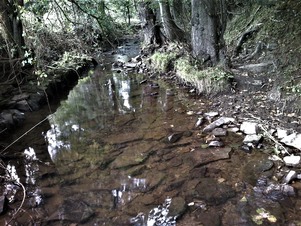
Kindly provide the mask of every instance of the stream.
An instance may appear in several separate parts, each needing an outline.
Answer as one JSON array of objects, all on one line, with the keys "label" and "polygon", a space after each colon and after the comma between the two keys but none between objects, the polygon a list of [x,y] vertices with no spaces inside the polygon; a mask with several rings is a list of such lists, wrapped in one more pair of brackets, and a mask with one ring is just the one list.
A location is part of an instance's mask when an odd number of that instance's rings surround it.
[{"label": "stream", "polygon": [[[112,70],[111,66],[113,61],[126,61],[138,54],[139,44],[126,43],[114,54],[108,53],[102,56],[103,64],[90,71],[69,93],[67,98],[58,105],[51,106],[57,110],[50,115],[47,107],[32,113],[26,124],[11,140],[15,139],[33,125],[47,117],[48,119],[16,144],[12,148],[19,153],[9,156],[7,169],[15,180],[22,182],[26,190],[26,198],[20,212],[14,217],[14,211],[22,203],[23,191],[17,183],[6,183],[4,191],[10,202],[10,208],[6,214],[0,216],[0,224],[4,225],[12,218],[13,225],[127,225],[144,226],[159,225],[163,226],[184,225],[299,225],[287,223],[300,222],[300,213],[301,202],[299,197],[284,196],[281,192],[268,194],[266,190],[270,185],[269,179],[277,169],[277,164],[269,159],[269,155],[257,149],[251,155],[240,150],[243,136],[230,131],[235,125],[228,125],[229,132],[220,138],[224,145],[220,147],[208,147],[210,135],[202,133],[202,127],[215,118],[208,117],[204,125],[196,126],[197,119],[207,113],[210,100],[192,95],[184,88],[179,85],[161,80],[151,79],[146,75],[127,70]],[[295,185],[297,189],[301,187],[300,182]],[[220,111],[220,116],[227,113]]]}]

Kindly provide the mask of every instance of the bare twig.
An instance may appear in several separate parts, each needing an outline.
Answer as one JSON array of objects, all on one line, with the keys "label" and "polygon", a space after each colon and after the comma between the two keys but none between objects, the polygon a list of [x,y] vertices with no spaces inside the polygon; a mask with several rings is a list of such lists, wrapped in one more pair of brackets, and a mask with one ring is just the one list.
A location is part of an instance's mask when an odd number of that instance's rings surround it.
[{"label": "bare twig", "polygon": [[52,117],[52,115],[50,115],[48,116],[41,121],[36,124],[27,131],[24,133],[18,138],[11,143],[5,148],[0,152],[0,154],[1,154],[9,148],[14,144],[19,141],[19,140],[25,136],[34,129],[41,124]]},{"label": "bare twig", "polygon": [[283,146],[285,145],[283,145],[272,136],[272,134],[270,134],[266,128],[266,127],[268,124],[268,123],[258,117],[257,117],[252,114],[248,112],[246,112],[248,115],[254,119],[259,122],[259,126],[264,132],[268,139],[269,139],[282,149],[286,154],[290,155],[290,154],[286,147]]},{"label": "bare twig", "polygon": [[17,185],[21,187],[23,192],[23,197],[20,205],[13,215],[11,219],[7,222],[6,222],[5,226],[8,226],[10,223],[20,211],[24,204],[26,196],[26,190],[23,184],[19,182],[15,181],[14,181]]}]

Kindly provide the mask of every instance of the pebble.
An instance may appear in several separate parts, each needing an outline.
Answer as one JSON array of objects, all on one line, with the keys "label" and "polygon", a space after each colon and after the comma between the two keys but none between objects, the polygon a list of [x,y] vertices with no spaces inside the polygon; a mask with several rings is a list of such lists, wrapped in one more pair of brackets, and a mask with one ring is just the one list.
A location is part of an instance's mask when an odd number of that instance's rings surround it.
[{"label": "pebble", "polygon": [[212,141],[207,145],[210,147],[223,147],[224,145],[225,144],[221,141],[218,141],[214,140],[216,141]]},{"label": "pebble", "polygon": [[291,182],[293,180],[297,178],[297,174],[296,171],[292,170],[290,170],[288,174],[286,176],[283,181],[283,183],[287,184]]}]

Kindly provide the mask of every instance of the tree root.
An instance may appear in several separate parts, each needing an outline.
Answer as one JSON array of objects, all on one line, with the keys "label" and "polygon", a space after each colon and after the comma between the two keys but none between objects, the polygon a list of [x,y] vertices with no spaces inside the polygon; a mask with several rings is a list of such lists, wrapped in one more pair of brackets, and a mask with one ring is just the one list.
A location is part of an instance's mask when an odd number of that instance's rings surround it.
[{"label": "tree root", "polygon": [[243,33],[239,39],[234,51],[234,57],[237,57],[238,56],[242,46],[246,41],[248,39],[256,32],[258,32],[262,25],[262,23],[258,23],[260,24],[257,24],[253,26],[251,26],[244,32]]}]

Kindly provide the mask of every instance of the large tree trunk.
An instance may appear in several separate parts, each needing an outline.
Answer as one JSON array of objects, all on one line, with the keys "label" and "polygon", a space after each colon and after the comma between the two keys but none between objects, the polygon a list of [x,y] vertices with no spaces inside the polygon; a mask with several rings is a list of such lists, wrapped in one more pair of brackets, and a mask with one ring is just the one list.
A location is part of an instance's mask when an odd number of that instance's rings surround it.
[{"label": "large tree trunk", "polygon": [[[170,5],[171,9],[171,12],[176,24],[182,29],[183,29],[185,33],[188,32],[189,32],[190,34],[191,30],[189,26],[191,18],[191,6],[184,1],[182,0],[172,0]],[[188,5],[190,6],[187,6]]]},{"label": "large tree trunk", "polygon": [[165,0],[158,0],[160,8],[160,13],[162,22],[166,36],[170,41],[176,41],[183,42],[186,40],[184,31],[177,26],[171,14],[169,2]]},{"label": "large tree trunk", "polygon": [[24,39],[22,35],[23,31],[23,28],[18,8],[17,6],[23,6],[23,0],[13,1],[15,0],[1,0],[0,3],[0,8],[1,22],[1,26],[5,32],[4,37],[9,43],[15,45],[16,48],[17,46],[17,52],[15,57],[23,57],[24,53],[23,49],[24,49],[25,44]]},{"label": "large tree trunk", "polygon": [[225,9],[223,3],[224,0],[192,0],[192,53],[195,58],[200,61],[204,63],[209,63],[209,61],[211,65],[216,65],[219,63],[223,63],[225,58],[224,51],[225,46],[223,36],[225,28],[225,20],[223,17]]},{"label": "large tree trunk", "polygon": [[138,3],[138,9],[139,17],[141,21],[141,25],[143,30],[144,38],[144,45],[156,44],[161,45],[162,45],[163,41],[161,34],[160,26],[156,23],[156,16],[150,6],[151,3],[148,1],[142,1]]}]

